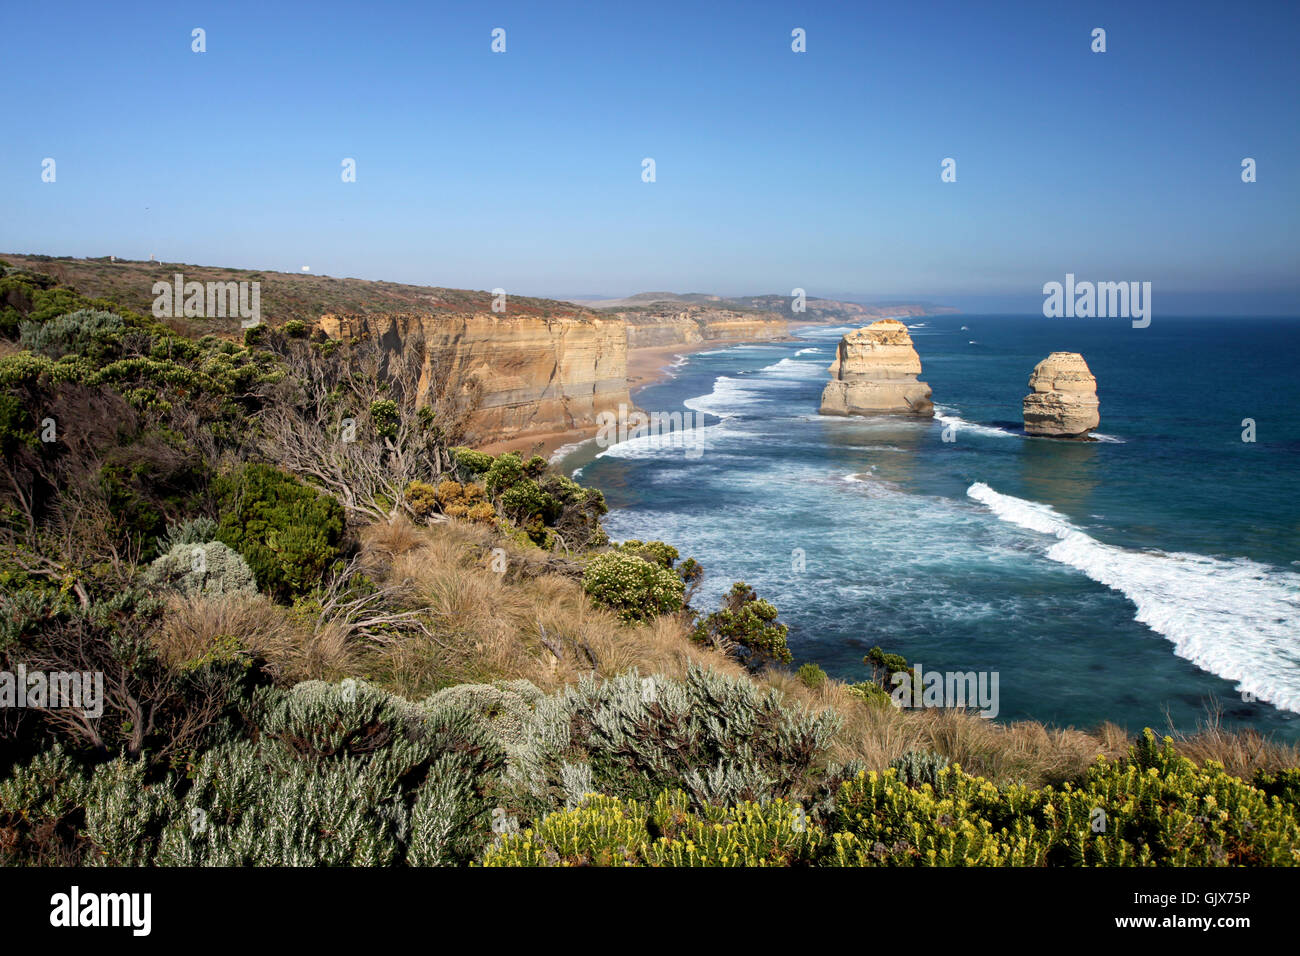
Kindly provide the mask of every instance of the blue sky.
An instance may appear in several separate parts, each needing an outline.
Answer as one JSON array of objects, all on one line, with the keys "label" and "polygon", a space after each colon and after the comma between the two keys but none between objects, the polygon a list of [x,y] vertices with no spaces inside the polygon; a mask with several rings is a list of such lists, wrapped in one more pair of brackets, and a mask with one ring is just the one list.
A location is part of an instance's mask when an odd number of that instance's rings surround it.
[{"label": "blue sky", "polygon": [[[1293,3],[548,3],[103,4],[9,5],[0,78],[10,108],[0,152],[0,251],[127,257],[321,273],[542,295],[619,295],[648,290],[851,295],[867,299],[927,298],[968,308],[1039,308],[1042,284],[1073,272],[1082,279],[1152,281],[1155,304],[1300,314],[1300,5]],[[1107,29],[1107,53],[1090,52],[1092,28]],[[1241,182],[1242,157],[1257,159],[1258,182]],[[492,28],[506,28],[507,53],[490,52]],[[790,51],[792,28],[807,30],[807,53]],[[207,53],[191,53],[192,28],[206,29]],[[357,183],[340,181],[343,158],[357,160]],[[956,159],[957,182],[939,181],[943,158]],[[641,182],[642,158],[655,158],[657,182]],[[56,159],[57,182],[41,182],[43,158]]]}]

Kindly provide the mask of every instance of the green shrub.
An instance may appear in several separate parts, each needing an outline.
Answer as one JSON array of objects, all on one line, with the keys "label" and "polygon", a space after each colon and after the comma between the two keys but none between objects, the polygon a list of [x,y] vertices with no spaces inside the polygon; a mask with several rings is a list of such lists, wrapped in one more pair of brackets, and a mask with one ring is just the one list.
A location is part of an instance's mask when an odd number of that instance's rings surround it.
[{"label": "green shrub", "polygon": [[645,542],[635,539],[629,539],[618,545],[619,550],[635,555],[665,568],[673,568],[680,554],[676,548],[661,541],[649,541]]},{"label": "green shrub", "polygon": [[169,588],[182,594],[216,596],[256,592],[257,587],[253,573],[241,556],[218,540],[199,544],[178,543],[149,565],[143,579],[148,586]]},{"label": "green shrub", "polygon": [[776,692],[760,690],[751,680],[727,676],[692,665],[680,681],[659,676],[641,678],[634,671],[609,680],[583,679],[576,688],[532,702],[533,714],[522,737],[529,744],[513,748],[511,772],[506,781],[514,808],[531,816],[553,809],[556,794],[563,794],[571,805],[590,791],[650,801],[666,788],[686,791],[697,806],[777,799],[817,799],[825,790],[812,768],[823,758],[839,723],[831,713],[813,714],[788,706]]},{"label": "green shrub", "polygon": [[531,478],[521,478],[505,490],[501,495],[501,506],[506,515],[515,521],[521,523],[535,517],[541,518],[543,522],[554,519],[559,511],[559,504],[554,498],[542,491],[537,482]]},{"label": "green shrub", "polygon": [[940,771],[948,767],[950,762],[947,757],[933,752],[919,751],[910,751],[891,761],[889,766],[897,771],[900,781],[906,785],[915,788],[928,784],[937,792],[941,792]]},{"label": "green shrub", "polygon": [[265,464],[251,463],[234,474],[218,477],[212,484],[221,515],[217,539],[239,552],[252,570],[260,588],[282,598],[303,593],[319,583],[327,569],[340,557],[345,521],[343,509],[332,497],[321,494],[289,475]]},{"label": "green shrub", "polygon": [[878,646],[874,646],[862,660],[873,667],[873,678],[884,687],[890,687],[893,673],[909,671],[908,661],[901,655],[885,652]]},{"label": "green shrub", "polygon": [[800,666],[796,673],[796,678],[809,689],[815,689],[824,685],[828,679],[825,671],[816,664],[809,662]]},{"label": "green shrub", "polygon": [[138,546],[142,560],[150,560],[158,554],[155,546],[159,538],[165,535],[170,517],[192,509],[195,498],[203,494],[208,482],[208,473],[204,461],[175,434],[161,430],[137,436],[128,443],[108,448],[103,454],[103,462],[98,471],[98,481],[106,497],[112,519],[109,530],[117,540]]},{"label": "green shrub", "polygon": [[160,554],[165,554],[177,545],[192,545],[215,541],[218,528],[217,521],[200,515],[177,524],[169,525],[165,536],[158,539],[157,548]]},{"label": "green shrub", "polygon": [[370,421],[377,435],[382,438],[391,439],[396,437],[400,420],[400,410],[398,404],[389,398],[372,402],[369,408]]},{"label": "green shrub", "polygon": [[507,453],[497,457],[486,471],[484,481],[487,492],[492,495],[499,495],[520,480],[524,475],[523,463],[517,453]]},{"label": "green shrub", "polygon": [[456,464],[471,475],[475,475],[485,473],[491,468],[494,461],[493,456],[466,448],[454,448],[452,452]]},{"label": "green shrub", "polygon": [[308,329],[306,323],[300,320],[294,319],[286,321],[283,327],[283,331],[285,335],[291,338],[306,338],[308,334]]},{"label": "green shrub", "polygon": [[123,327],[122,317],[112,313],[88,309],[82,309],[41,323],[24,321],[20,328],[20,346],[56,359],[68,354],[90,354],[97,343],[102,343],[120,334]]},{"label": "green shrub", "polygon": [[788,627],[776,620],[779,613],[776,607],[766,600],[759,599],[753,590],[743,582],[736,582],[724,598],[722,608],[700,619],[695,626],[692,637],[699,643],[715,646],[732,653],[751,666],[757,666],[766,661],[790,664],[792,656],[787,644]]},{"label": "green shrub", "polygon": [[688,796],[680,791],[662,793],[651,806],[594,794],[580,807],[552,813],[523,833],[505,835],[486,851],[483,866],[617,866],[750,867],[807,865],[814,859],[825,835],[810,825],[799,807],[779,799],[763,804],[745,802],[733,808],[709,806],[693,813]]},{"label": "green shrub", "polygon": [[626,622],[633,623],[646,621],[660,615],[680,611],[683,606],[684,585],[680,577],[668,569],[633,555],[620,552],[606,552],[595,557],[587,564],[583,577],[584,590],[598,604],[614,611]]}]

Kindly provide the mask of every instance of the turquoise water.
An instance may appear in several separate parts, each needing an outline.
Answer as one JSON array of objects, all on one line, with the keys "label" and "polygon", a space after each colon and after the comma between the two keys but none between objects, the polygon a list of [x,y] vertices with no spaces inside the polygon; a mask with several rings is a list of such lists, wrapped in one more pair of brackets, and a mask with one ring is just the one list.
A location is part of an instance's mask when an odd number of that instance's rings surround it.
[{"label": "turquoise water", "polygon": [[[1274,319],[1155,319],[1143,330],[1125,320],[959,315],[923,318],[909,324],[939,413],[934,421],[822,417],[816,411],[841,328],[802,328],[795,342],[733,347],[690,355],[664,381],[634,396],[646,411],[698,413],[704,427],[688,438],[641,436],[604,450],[588,444],[564,456],[562,465],[607,494],[611,536],[664,539],[703,563],[708,577],[694,606],[710,610],[733,580],[745,580],[780,607],[797,661],[814,661],[841,679],[865,678],[862,655],[877,643],[935,671],[997,671],[1000,681],[1000,720],[1027,718],[1088,728],[1108,719],[1126,726],[1192,729],[1212,705],[1228,722],[1300,739],[1300,396],[1296,393],[1300,322]],[[1081,351],[1099,381],[1101,440],[1089,444],[1028,438],[1020,431],[1020,404],[1032,366],[1052,351]],[[1256,420],[1256,442],[1241,441],[1245,418]]]}]

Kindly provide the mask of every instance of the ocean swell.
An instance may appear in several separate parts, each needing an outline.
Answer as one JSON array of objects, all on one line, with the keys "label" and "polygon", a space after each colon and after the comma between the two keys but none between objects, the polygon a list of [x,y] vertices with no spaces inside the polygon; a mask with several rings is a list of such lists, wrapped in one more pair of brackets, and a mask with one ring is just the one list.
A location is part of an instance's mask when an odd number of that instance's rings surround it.
[{"label": "ocean swell", "polygon": [[980,481],[968,487],[967,495],[990,509],[1000,520],[1058,539],[1045,550],[1047,558],[1080,570],[1090,578],[1126,596],[1137,608],[1134,619],[1173,642],[1176,654],[1237,685],[1237,690],[1289,711],[1300,713],[1300,574],[1243,559],[1223,560],[1196,554],[1130,550],[1102,543],[1079,529],[1051,507],[997,492]]}]

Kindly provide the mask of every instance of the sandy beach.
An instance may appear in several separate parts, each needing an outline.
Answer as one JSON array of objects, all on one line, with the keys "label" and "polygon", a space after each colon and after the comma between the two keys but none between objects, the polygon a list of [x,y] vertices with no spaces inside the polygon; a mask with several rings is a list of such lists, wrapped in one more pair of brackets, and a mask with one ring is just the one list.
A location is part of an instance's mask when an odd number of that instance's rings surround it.
[{"label": "sandy beach", "polygon": [[[744,341],[724,341],[715,340],[688,344],[676,344],[630,349],[628,353],[628,389],[634,399],[639,391],[664,379],[678,358],[695,352],[744,344]],[[481,446],[479,450],[494,455],[515,451],[527,456],[537,454],[548,458],[557,449],[565,445],[582,441],[593,436],[597,430],[593,427],[550,433],[534,433]]]}]

